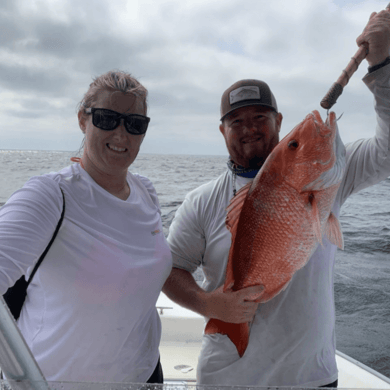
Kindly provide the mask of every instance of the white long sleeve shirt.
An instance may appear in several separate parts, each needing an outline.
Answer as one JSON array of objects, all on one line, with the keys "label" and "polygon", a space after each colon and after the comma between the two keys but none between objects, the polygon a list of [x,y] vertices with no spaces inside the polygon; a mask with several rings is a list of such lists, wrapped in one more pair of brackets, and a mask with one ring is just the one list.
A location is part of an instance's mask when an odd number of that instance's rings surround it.
[{"label": "white long sleeve shirt", "polygon": [[0,294],[4,293],[27,270],[27,277],[52,236],[62,211],[62,198],[60,187],[64,190],[66,206],[64,219],[56,239],[30,284],[18,324],[46,379],[52,381],[146,382],[153,372],[159,357],[158,349],[161,333],[161,324],[155,305],[162,287],[171,270],[171,255],[163,233],[159,206],[155,189],[147,178],[129,173],[127,178],[131,191],[129,198],[124,201],[112,195],[99,186],[77,163],[58,172],[31,178],[22,189],[15,192],[0,210]]},{"label": "white long sleeve shirt", "polygon": [[[336,344],[335,339],[334,272],[336,247],[325,238],[323,246],[319,246],[307,264],[294,275],[286,290],[265,304],[260,304],[251,327],[249,345],[241,359],[234,345],[226,335],[216,334],[203,336],[202,349],[199,358],[197,377],[198,383],[206,385],[287,386],[321,386],[334,382],[338,376],[335,355]],[[168,239],[173,257],[173,267],[193,272],[198,267],[202,267],[205,277],[202,287],[207,291],[212,291],[223,285],[232,236],[225,226],[226,209],[233,195],[232,173],[228,171],[218,178],[190,192],[177,212],[170,228]],[[370,139],[362,140],[346,145],[347,159],[347,168],[332,209],[334,215],[339,216],[341,206],[349,195],[381,181],[390,175],[390,65],[365,76],[364,81],[374,95],[378,123],[375,136]],[[251,180],[237,176],[237,190]]]}]

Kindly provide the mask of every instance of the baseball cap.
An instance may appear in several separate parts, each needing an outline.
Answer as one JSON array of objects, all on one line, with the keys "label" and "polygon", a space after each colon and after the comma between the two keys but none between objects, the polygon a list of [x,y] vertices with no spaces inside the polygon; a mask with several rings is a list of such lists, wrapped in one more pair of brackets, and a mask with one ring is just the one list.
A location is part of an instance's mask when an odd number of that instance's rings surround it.
[{"label": "baseball cap", "polygon": [[248,106],[259,105],[271,108],[275,111],[278,112],[277,106],[275,98],[268,85],[263,81],[252,79],[248,79],[244,80],[241,80],[235,83],[231,86],[223,93],[221,101],[221,122],[226,115],[239,108]]}]

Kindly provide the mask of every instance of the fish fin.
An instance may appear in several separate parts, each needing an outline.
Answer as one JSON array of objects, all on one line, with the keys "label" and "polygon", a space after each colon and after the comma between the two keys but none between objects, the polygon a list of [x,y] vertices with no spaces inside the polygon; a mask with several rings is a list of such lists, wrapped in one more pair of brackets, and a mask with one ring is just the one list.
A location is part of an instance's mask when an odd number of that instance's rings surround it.
[{"label": "fish fin", "polygon": [[246,197],[252,183],[248,183],[248,184],[241,188],[231,200],[227,208],[226,227],[227,225],[228,230],[232,232],[232,230],[237,223]]},{"label": "fish fin", "polygon": [[309,202],[311,205],[311,214],[313,230],[317,241],[322,245],[322,239],[321,228],[320,215],[317,202],[316,197],[314,193],[309,194]]},{"label": "fish fin", "polygon": [[331,212],[328,219],[326,226],[326,235],[331,243],[343,250],[344,248],[344,242],[340,224],[336,216]]},{"label": "fish fin", "polygon": [[263,291],[262,295],[254,302],[262,303],[265,303],[269,301],[280,293],[284,291],[287,287],[289,284],[291,280],[291,278],[288,280],[277,289],[271,292],[272,293],[267,293]]},{"label": "fish fin", "polygon": [[[248,183],[248,184],[241,188],[231,200],[229,205],[227,208],[227,215],[225,223],[227,228],[231,233],[232,237],[230,242],[234,242],[237,230],[237,227],[241,211],[248,192],[252,183]],[[226,271],[226,275],[224,287],[224,291],[225,291],[232,287],[234,283],[233,263],[232,254],[230,250]]]},{"label": "fish fin", "polygon": [[223,335],[227,335],[236,347],[238,353],[241,358],[243,356],[247,348],[249,340],[249,323],[243,323],[239,324],[229,323],[216,319],[210,319],[206,325],[204,333],[207,334],[212,334],[219,333]]}]

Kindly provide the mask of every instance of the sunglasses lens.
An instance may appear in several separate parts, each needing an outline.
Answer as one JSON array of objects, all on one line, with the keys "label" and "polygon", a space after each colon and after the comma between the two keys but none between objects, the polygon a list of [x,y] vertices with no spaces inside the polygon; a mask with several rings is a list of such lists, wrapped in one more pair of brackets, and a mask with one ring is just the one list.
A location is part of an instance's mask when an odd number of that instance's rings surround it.
[{"label": "sunglasses lens", "polygon": [[93,114],[93,125],[103,130],[111,130],[115,129],[118,125],[118,120],[117,122],[118,115],[110,112],[97,109],[96,109]]},{"label": "sunglasses lens", "polygon": [[147,128],[148,126],[148,122],[147,120],[143,118],[131,117],[127,117],[126,120],[126,128],[129,133],[138,135],[146,133]]},{"label": "sunglasses lens", "polygon": [[92,121],[95,126],[103,130],[112,130],[116,129],[119,125],[123,117],[126,129],[130,134],[140,135],[145,134],[148,127],[149,119],[140,115],[135,114],[127,115],[120,114],[114,111],[109,110],[105,109],[99,109],[93,108],[92,111],[93,118]]}]

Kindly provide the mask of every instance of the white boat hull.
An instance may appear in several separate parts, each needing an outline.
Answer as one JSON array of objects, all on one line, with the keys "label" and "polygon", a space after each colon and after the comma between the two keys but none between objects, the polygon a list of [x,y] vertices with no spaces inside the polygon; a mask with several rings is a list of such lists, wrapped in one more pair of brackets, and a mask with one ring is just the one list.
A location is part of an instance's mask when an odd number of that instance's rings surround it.
[{"label": "white boat hull", "polygon": [[[164,385],[146,386],[139,384],[124,383],[58,382],[46,382],[8,310],[3,301],[0,305],[4,310],[0,310],[2,326],[0,330],[0,365],[7,374],[7,378],[15,380],[0,380],[0,389],[9,390],[108,390],[180,390],[198,390],[196,383],[196,370],[201,344],[204,322],[202,317],[171,302],[165,295],[161,293],[157,306],[159,310],[163,329],[160,349],[161,361],[163,368],[165,381]],[[380,374],[359,362],[337,351],[336,359],[339,370],[339,388],[345,388],[390,389],[390,379]],[[202,390],[249,390],[253,388],[222,386],[202,386]],[[266,390],[272,390],[269,386]]]},{"label": "white boat hull", "polygon": [[[164,378],[169,381],[175,380],[196,382],[196,371],[198,358],[201,347],[202,336],[204,325],[204,321],[202,317],[191,311],[179,306],[170,300],[162,292],[156,306],[165,309],[159,309],[162,326],[162,337],[160,347],[161,362],[163,367],[164,374]],[[390,379],[361,363],[338,351],[337,352],[336,359],[339,372],[338,387],[353,389],[357,388],[382,389],[390,389]]]}]

